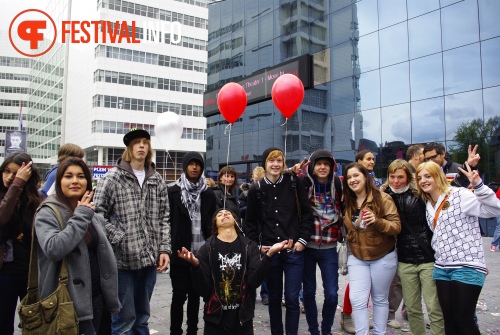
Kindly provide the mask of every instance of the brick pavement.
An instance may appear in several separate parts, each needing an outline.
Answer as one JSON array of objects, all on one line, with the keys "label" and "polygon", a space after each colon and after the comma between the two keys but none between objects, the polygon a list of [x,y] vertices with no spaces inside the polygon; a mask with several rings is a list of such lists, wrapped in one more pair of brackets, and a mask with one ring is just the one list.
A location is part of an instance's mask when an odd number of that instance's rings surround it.
[{"label": "brick pavement", "polygon": [[[496,334],[500,333],[500,252],[490,252],[489,248],[492,237],[484,237],[483,239],[485,248],[486,262],[490,271],[480,297],[480,302],[486,304],[488,310],[484,311],[480,310],[477,311],[481,334]],[[169,334],[169,314],[171,298],[171,291],[170,278],[168,274],[159,274],[151,302],[152,314],[150,321],[151,334],[158,334],[160,335]],[[267,307],[260,303],[260,297],[256,304],[255,318],[254,321],[255,335],[259,335],[270,334],[270,328]],[[317,273],[317,299],[318,309],[321,310],[323,290],[322,291],[320,272],[318,268]],[[340,315],[340,309],[337,309],[334,324],[332,331],[333,334],[347,334],[340,329],[339,321]],[[342,304],[344,291],[347,281],[347,277],[339,277],[339,303]],[[307,324],[304,313],[300,315],[299,334],[310,334],[307,330]],[[403,329],[409,329],[409,323],[403,320],[398,310],[397,319],[401,324]],[[388,327],[387,334],[411,334],[402,330],[394,330]],[[200,328],[203,327],[201,304],[200,309]],[[21,335],[20,331],[16,330],[15,335]],[[198,334],[203,334],[201,329]]]}]

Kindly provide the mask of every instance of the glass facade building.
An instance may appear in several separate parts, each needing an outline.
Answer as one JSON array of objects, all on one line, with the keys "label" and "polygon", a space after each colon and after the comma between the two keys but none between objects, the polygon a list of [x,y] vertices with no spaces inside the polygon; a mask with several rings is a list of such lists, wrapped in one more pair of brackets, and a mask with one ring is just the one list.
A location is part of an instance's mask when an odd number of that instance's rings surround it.
[{"label": "glass facade building", "polygon": [[[497,21],[500,16],[500,2],[493,0],[311,0],[307,1],[259,0],[228,0],[209,4],[208,81],[208,89],[215,89],[230,81],[236,81],[264,68],[270,67],[308,53],[313,59],[314,88],[306,90],[303,104],[287,122],[270,100],[248,106],[240,119],[232,126],[228,159],[229,134],[225,129],[227,122],[218,114],[207,117],[207,174],[211,174],[229,161],[243,176],[259,163],[263,150],[272,145],[285,149],[289,166],[319,148],[330,149],[341,166],[353,160],[357,151],[365,148],[373,151],[377,160],[376,173],[380,177],[384,176],[388,164],[412,144],[434,142],[443,143],[450,154],[457,143],[457,130],[475,119],[485,122],[500,115],[500,28]],[[499,128],[488,141],[490,148],[480,148],[481,158],[491,160],[496,171],[491,171],[490,179],[497,179],[500,172]]]}]

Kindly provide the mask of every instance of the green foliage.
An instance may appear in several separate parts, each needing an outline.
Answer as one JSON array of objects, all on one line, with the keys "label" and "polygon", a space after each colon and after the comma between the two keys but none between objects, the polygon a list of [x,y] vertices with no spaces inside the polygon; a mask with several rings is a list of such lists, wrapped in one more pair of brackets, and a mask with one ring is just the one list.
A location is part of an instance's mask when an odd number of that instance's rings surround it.
[{"label": "green foliage", "polygon": [[495,152],[500,149],[492,143],[493,135],[500,127],[500,116],[496,116],[489,119],[484,123],[480,118],[469,121],[463,123],[457,128],[456,133],[453,139],[456,143],[456,145],[451,146],[449,151],[450,157],[454,162],[464,163],[468,157],[468,146],[477,144],[479,145],[478,152],[481,157],[478,167],[480,173],[486,183],[497,180],[497,167],[495,165]]}]

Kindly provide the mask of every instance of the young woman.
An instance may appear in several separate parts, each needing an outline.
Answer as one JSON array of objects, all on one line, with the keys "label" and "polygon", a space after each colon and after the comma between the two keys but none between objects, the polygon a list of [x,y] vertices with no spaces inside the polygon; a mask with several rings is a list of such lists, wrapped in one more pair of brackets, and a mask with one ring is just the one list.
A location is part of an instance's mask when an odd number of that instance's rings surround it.
[{"label": "young woman", "polygon": [[15,313],[18,300],[24,298],[26,292],[29,269],[32,224],[36,209],[41,201],[37,188],[40,178],[30,156],[24,153],[14,153],[6,158],[0,168],[2,178],[0,186],[0,292],[1,299],[0,308],[0,334],[13,334]]},{"label": "young woman", "polygon": [[234,213],[239,217],[239,204],[238,197],[236,193],[237,186],[236,182],[236,178],[237,174],[235,169],[230,166],[225,166],[219,171],[217,179],[219,184],[211,189],[215,192],[216,201],[217,209],[225,208]]},{"label": "young woman", "polygon": [[480,335],[479,330],[474,320],[476,304],[486,277],[487,271],[484,256],[484,251],[478,217],[488,218],[500,215],[500,201],[489,187],[484,185],[477,170],[472,171],[466,162],[467,172],[459,167],[460,171],[466,175],[474,189],[474,193],[467,189],[449,186],[445,176],[440,166],[433,162],[427,162],[418,166],[416,172],[418,192],[426,203],[426,211],[427,223],[433,232],[432,245],[435,252],[435,263],[433,275],[436,284],[439,301],[444,317],[446,335]]},{"label": "young woman", "polygon": [[371,294],[374,307],[374,327],[373,334],[385,334],[387,325],[389,287],[396,272],[397,264],[397,256],[395,251],[396,235],[400,233],[401,227],[396,207],[392,199],[389,195],[380,192],[373,182],[368,170],[358,163],[350,163],[345,169],[343,175],[343,182],[344,198],[346,207],[345,211],[344,222],[348,231],[347,237],[352,254],[348,259],[350,298],[353,310],[353,314],[357,335],[369,335],[369,315],[367,305],[368,298]]},{"label": "young woman", "polygon": [[381,187],[394,199],[401,221],[401,233],[397,236],[398,274],[401,279],[403,296],[406,306],[411,330],[414,335],[426,335],[424,316],[422,308],[422,295],[425,302],[430,322],[430,330],[432,335],[442,335],[444,331],[443,315],[439,303],[435,283],[432,279],[434,264],[434,252],[431,246],[432,233],[427,224],[425,208],[425,204],[418,195],[415,186],[411,165],[403,159],[397,159],[388,166],[388,182]]},{"label": "young woman", "polygon": [[369,150],[361,150],[363,151],[359,151],[355,157],[355,161],[364,166],[368,171],[370,176],[371,176],[374,183],[377,187],[381,187],[381,183],[376,179],[374,171],[375,161],[375,157],[373,153]]},{"label": "young woman", "polygon": [[237,217],[229,211],[224,209],[219,209],[214,213],[212,229],[214,233],[200,249],[197,258],[185,248],[177,252],[179,257],[192,264],[193,284],[205,301],[204,316],[205,324],[204,335],[253,335],[253,320],[255,307],[256,289],[261,283],[271,265],[271,259],[276,253],[293,247],[293,239],[274,244],[261,260],[258,246],[253,242],[241,234],[241,230],[237,226]]},{"label": "young woman", "polygon": [[64,229],[61,230],[56,214],[50,207],[42,205],[35,218],[35,228],[38,241],[38,248],[39,277],[38,282],[41,298],[48,296],[57,288],[60,262],[66,256],[69,275],[68,290],[74,304],[76,313],[79,320],[79,330],[81,334],[92,335],[99,331],[101,319],[105,316],[105,311],[113,313],[121,309],[118,298],[117,277],[117,266],[111,246],[106,237],[104,229],[104,220],[101,216],[94,213],[94,207],[91,201],[93,195],[90,172],[86,164],[80,158],[68,158],[60,164],[57,172],[55,184],[56,195],[47,198],[44,204],[52,204],[56,206],[62,216]]}]

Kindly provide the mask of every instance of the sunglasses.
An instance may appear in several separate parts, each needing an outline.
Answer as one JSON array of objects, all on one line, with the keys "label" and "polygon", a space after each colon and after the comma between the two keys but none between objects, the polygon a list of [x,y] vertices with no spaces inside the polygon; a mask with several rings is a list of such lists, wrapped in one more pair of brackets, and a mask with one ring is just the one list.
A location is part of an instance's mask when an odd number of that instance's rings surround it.
[{"label": "sunglasses", "polygon": [[425,157],[424,160],[425,162],[429,162],[428,161],[436,159],[439,155],[440,154],[437,154],[429,157]]}]

